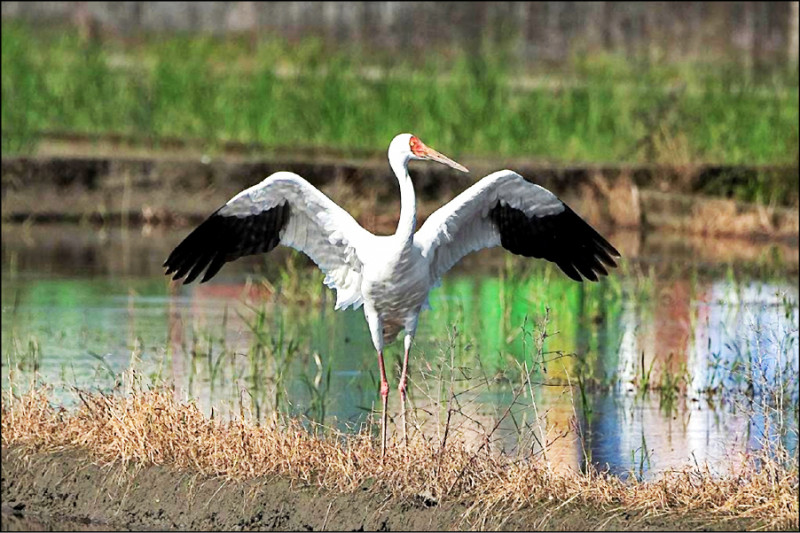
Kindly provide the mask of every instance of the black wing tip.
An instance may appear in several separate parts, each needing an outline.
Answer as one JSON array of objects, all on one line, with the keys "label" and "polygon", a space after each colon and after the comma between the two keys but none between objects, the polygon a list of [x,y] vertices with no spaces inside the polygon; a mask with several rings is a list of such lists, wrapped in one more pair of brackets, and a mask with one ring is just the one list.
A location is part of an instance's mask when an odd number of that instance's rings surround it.
[{"label": "black wing tip", "polygon": [[572,275],[566,272],[564,273],[571,279],[579,283],[583,283],[584,279],[580,274]]},{"label": "black wing tip", "polygon": [[[621,253],[604,237],[593,227],[576,213],[566,204],[562,203],[565,208],[565,213],[569,213],[568,217],[572,218],[573,222],[577,222],[579,227],[585,232],[593,244],[604,251],[610,256],[620,258],[622,257]],[[612,266],[617,267],[615,262]]]},{"label": "black wing tip", "polygon": [[584,279],[593,282],[597,282],[602,281],[602,278],[610,276],[610,272],[604,267],[604,264],[610,268],[616,268],[617,264],[609,257],[605,253],[599,252],[587,257],[578,258],[574,257],[560,261],[555,261],[558,267],[571,279],[578,282],[583,282]]},{"label": "black wing tip", "polygon": [[620,258],[622,257],[621,253],[612,245],[607,241],[608,240],[603,239],[603,247],[608,254],[613,257]]},{"label": "black wing tip", "polygon": [[216,275],[225,263],[246,255],[270,252],[280,241],[280,232],[288,222],[291,212],[288,201],[274,207],[261,211],[256,214],[244,216],[224,215],[218,210],[192,231],[170,254],[162,266],[166,268],[165,275],[175,274],[172,279],[176,281],[185,277],[183,285],[191,283],[204,273],[200,283],[205,283]]},{"label": "black wing tip", "polygon": [[[172,276],[172,281],[182,281],[183,286],[194,282],[204,270],[207,270],[208,263],[201,258],[183,258],[179,266],[177,261],[166,265],[167,269],[164,273],[165,276]],[[207,282],[207,277],[202,280]]]},{"label": "black wing tip", "polygon": [[[565,210],[561,215],[566,217],[565,228],[570,235],[570,241],[579,245],[569,249],[574,268],[586,279],[592,282],[598,282],[611,274],[604,266],[617,269],[618,265],[613,257],[621,258],[620,252],[603,237],[597,230],[584,220],[568,206],[564,204]],[[589,248],[589,253],[584,256],[578,254],[576,250]]]},{"label": "black wing tip", "polygon": [[528,216],[521,210],[498,202],[490,212],[490,217],[500,233],[502,246],[510,252],[528,257],[542,258],[555,263],[572,280],[581,282],[585,279],[596,283],[609,274],[607,268],[614,268],[618,266],[612,257],[622,257],[618,250],[568,206],[562,202],[564,210],[559,213],[541,216],[534,215]]}]

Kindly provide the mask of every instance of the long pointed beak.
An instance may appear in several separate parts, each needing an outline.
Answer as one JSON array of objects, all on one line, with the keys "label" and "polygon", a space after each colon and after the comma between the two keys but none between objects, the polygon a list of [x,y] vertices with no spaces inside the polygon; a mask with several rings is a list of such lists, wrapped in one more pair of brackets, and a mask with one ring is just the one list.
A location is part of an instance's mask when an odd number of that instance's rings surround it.
[{"label": "long pointed beak", "polygon": [[450,167],[463,172],[467,173],[470,171],[465,167],[429,147],[425,146],[424,150],[424,154],[428,159],[442,163]]}]

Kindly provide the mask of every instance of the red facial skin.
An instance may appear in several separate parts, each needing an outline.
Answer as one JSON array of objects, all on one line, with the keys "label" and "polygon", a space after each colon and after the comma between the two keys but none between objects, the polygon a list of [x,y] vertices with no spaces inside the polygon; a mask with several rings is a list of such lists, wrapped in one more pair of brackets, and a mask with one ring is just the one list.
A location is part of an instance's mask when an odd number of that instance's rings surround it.
[{"label": "red facial skin", "polygon": [[427,148],[416,136],[411,136],[409,143],[410,149],[413,154],[419,157],[423,157],[425,154],[425,149]]}]

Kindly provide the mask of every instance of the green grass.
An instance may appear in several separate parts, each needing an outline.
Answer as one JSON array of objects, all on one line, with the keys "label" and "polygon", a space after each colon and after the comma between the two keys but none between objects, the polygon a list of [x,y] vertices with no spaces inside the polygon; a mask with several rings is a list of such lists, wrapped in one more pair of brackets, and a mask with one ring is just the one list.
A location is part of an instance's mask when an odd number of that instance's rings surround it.
[{"label": "green grass", "polygon": [[[748,72],[730,65],[677,64],[603,56],[577,57],[562,72],[524,70],[502,51],[486,48],[479,57],[440,53],[394,59],[368,57],[362,52],[331,51],[314,38],[294,43],[265,38],[254,44],[244,39],[222,40],[206,36],[149,37],[134,43],[113,39],[99,43],[83,43],[74,32],[63,30],[36,31],[17,22],[2,22],[2,154],[31,153],[41,132],[53,130],[93,134],[122,133],[150,141],[171,137],[199,139],[210,151],[226,140],[274,146],[320,146],[347,149],[384,150],[393,135],[409,130],[448,154],[525,156],[563,162],[794,164],[798,159],[798,71]],[[379,68],[383,76],[364,76],[369,68]]]}]

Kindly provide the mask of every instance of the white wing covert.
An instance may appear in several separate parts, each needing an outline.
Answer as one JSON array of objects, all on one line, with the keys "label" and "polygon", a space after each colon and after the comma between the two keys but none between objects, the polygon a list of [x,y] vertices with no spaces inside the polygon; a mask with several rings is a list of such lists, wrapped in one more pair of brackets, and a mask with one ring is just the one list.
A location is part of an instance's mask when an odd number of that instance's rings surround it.
[{"label": "white wing covert", "polygon": [[436,281],[465,255],[478,250],[501,245],[514,254],[545,259],[554,262],[573,280],[582,281],[582,276],[597,282],[597,274],[608,275],[605,266],[616,267],[613,257],[621,256],[618,251],[550,191],[527,181],[521,175],[509,170],[502,170],[486,176],[430,216],[414,237],[425,258],[430,257],[432,278]]},{"label": "white wing covert", "polygon": [[165,262],[166,274],[174,273],[175,280],[185,277],[184,283],[190,283],[205,270],[201,283],[211,279],[225,263],[243,256],[268,252],[280,243],[303,252],[311,258],[326,275],[324,284],[337,290],[337,309],[352,305],[356,308],[362,304],[361,285],[362,264],[358,253],[359,247],[366,245],[372,235],[364,229],[344,210],[300,176],[289,172],[278,172],[256,185],[240,192],[203,222],[175,248]]}]

